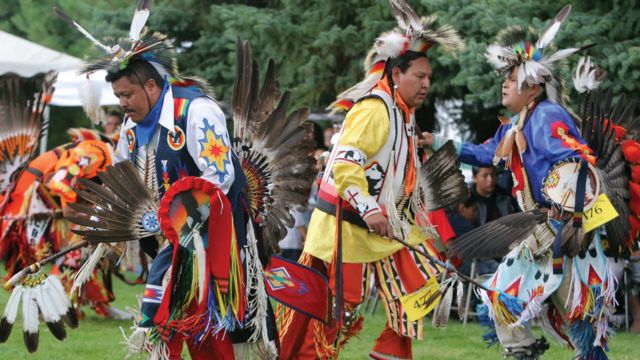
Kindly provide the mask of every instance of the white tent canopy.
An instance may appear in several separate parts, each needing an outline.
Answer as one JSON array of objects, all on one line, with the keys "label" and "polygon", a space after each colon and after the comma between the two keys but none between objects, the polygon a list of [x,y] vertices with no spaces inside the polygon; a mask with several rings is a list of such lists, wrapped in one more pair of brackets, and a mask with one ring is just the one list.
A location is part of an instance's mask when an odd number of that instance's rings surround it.
[{"label": "white tent canopy", "polygon": [[[42,74],[52,70],[58,71],[58,79],[55,85],[56,89],[51,104],[59,106],[82,106],[82,94],[86,93],[88,85],[85,77],[77,74],[78,70],[82,65],[81,59],[56,51],[5,32],[0,31],[0,44],[2,51],[0,51],[0,75],[9,74],[14,74],[24,77],[32,77],[38,74]],[[113,94],[111,87],[104,79],[105,73],[96,72],[91,77],[91,86],[97,93],[101,93],[101,105],[117,105],[118,101]]]},{"label": "white tent canopy", "polygon": [[82,106],[82,100],[83,94],[87,94],[90,86],[95,95],[100,97],[100,105],[104,106],[120,104],[118,100],[113,93],[111,85],[105,81],[106,71],[98,71],[90,75],[89,79],[84,75],[79,75],[77,70],[70,70],[59,73],[54,94],[52,100],[51,105],[58,106]]},{"label": "white tent canopy", "polygon": [[11,73],[17,74],[22,77],[32,77],[41,73],[45,73],[50,70],[62,71],[67,70],[76,69],[80,67],[82,63],[81,59],[56,51],[32,42],[2,31],[0,31],[0,41],[3,51],[0,51],[0,75]]}]

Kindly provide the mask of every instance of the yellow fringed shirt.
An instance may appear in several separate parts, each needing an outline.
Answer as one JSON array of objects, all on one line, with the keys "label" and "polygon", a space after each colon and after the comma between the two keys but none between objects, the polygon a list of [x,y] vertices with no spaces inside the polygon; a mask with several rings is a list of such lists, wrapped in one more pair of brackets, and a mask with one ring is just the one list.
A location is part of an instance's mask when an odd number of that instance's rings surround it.
[{"label": "yellow fringed shirt", "polygon": [[[390,121],[388,112],[384,102],[378,99],[370,98],[356,103],[346,116],[344,127],[337,146],[345,146],[358,149],[369,158],[379,152],[386,142],[390,131]],[[343,247],[343,263],[363,263],[375,261],[395,253],[404,246],[400,243],[369,232],[368,229],[343,221],[342,225]],[[336,220],[335,216],[316,209],[312,215],[307,234],[304,251],[318,258],[328,262],[332,261],[336,227]],[[366,196],[370,196],[364,169],[357,164],[349,162],[335,162],[332,167],[336,190],[339,194],[343,194],[348,187],[355,186]],[[413,245],[423,242],[427,237],[414,225],[409,236],[406,240]]]}]

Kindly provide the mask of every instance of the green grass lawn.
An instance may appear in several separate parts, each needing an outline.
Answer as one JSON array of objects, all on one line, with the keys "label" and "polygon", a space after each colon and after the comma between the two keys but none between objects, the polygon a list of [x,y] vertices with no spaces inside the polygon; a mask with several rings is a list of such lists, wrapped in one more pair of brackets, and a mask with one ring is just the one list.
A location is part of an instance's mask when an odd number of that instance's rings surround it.
[{"label": "green grass lawn", "polygon": [[[86,359],[95,360],[124,358],[125,352],[121,343],[122,338],[120,326],[128,333],[132,322],[108,320],[98,317],[90,308],[84,308],[86,316],[76,330],[68,330],[67,339],[62,342],[55,339],[43,323],[40,328],[40,345],[36,354],[29,354],[23,344],[20,315],[9,339],[6,344],[0,344],[0,359],[41,359],[51,360]],[[446,329],[436,329],[427,324],[425,330],[425,341],[415,342],[413,350],[415,359],[468,359],[473,360],[501,358],[501,349],[496,348],[486,349],[481,337],[483,331],[475,322],[464,326],[453,317]],[[377,336],[384,326],[385,316],[380,307],[375,315],[367,315],[364,328],[359,337],[352,340],[341,353],[341,359],[365,359]],[[640,352],[637,347],[640,340],[639,335],[620,332],[613,337],[610,343],[611,349],[608,356],[612,359],[629,360],[640,358]],[[114,278],[116,297],[115,305],[121,309],[136,305],[136,296],[143,291],[143,286],[128,286]],[[571,352],[552,342],[551,348],[546,354],[546,359],[572,359]],[[0,289],[0,307],[2,311],[9,295],[6,291]]]}]

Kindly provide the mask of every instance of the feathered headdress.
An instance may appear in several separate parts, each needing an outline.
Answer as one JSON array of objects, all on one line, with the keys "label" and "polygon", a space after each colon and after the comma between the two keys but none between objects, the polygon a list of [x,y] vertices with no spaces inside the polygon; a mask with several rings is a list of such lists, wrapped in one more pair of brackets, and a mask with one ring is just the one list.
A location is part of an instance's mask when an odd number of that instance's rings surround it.
[{"label": "feathered headdress", "polygon": [[167,39],[166,35],[156,32],[150,32],[145,26],[150,14],[152,0],[139,0],[133,15],[128,38],[114,39],[107,39],[104,43],[98,40],[79,24],[57,7],[53,9],[59,17],[87,37],[93,44],[104,52],[105,56],[89,60],[82,69],[80,73],[91,73],[101,69],[112,73],[119,71],[127,67],[130,62],[136,59],[142,59],[151,63],[162,76],[167,75],[178,78],[178,71],[174,47]]},{"label": "feathered headdress", "polygon": [[498,34],[496,43],[488,45],[485,56],[500,75],[508,75],[514,68],[519,66],[517,77],[518,83],[518,91],[521,91],[524,83],[530,86],[537,84],[545,84],[545,89],[548,99],[556,103],[563,103],[564,88],[559,77],[556,73],[557,66],[560,60],[564,59],[573,54],[591,46],[568,48],[551,52],[551,44],[562,24],[570,13],[571,5],[566,5],[551,21],[546,28],[539,35],[533,27],[511,26],[505,29]]},{"label": "feathered headdress", "polygon": [[399,57],[409,51],[420,52],[425,52],[433,46],[438,45],[442,46],[445,51],[454,54],[464,49],[464,43],[455,29],[448,25],[442,25],[435,30],[436,16],[419,17],[405,0],[389,0],[391,7],[398,24],[393,30],[383,33],[377,38],[364,63],[366,75],[362,81],[338,95],[337,100],[327,108],[335,112],[349,110],[357,100],[368,93],[384,75],[384,70],[387,60]]},{"label": "feathered headdress", "polygon": [[[150,14],[152,0],[139,0],[134,13],[128,37],[119,39],[109,38],[104,43],[98,40],[59,8],[54,6],[54,10],[58,16],[85,36],[97,47],[104,51],[104,56],[87,60],[80,72],[88,75],[99,70],[105,70],[109,73],[115,73],[126,68],[134,60],[143,60],[148,62],[157,70],[161,77],[166,78],[172,86],[195,86],[213,97],[213,92],[205,80],[194,77],[185,77],[180,75],[177,64],[175,48],[163,33],[151,32],[145,25]],[[93,114],[97,111],[99,96],[94,95],[95,90],[90,85],[83,98],[85,111],[97,125],[101,120]]]}]

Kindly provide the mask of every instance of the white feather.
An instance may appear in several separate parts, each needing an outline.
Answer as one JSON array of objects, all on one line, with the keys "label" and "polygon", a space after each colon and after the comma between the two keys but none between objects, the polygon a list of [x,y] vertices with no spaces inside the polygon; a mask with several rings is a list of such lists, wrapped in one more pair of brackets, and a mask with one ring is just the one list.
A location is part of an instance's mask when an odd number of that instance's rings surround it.
[{"label": "white feather", "polygon": [[453,286],[448,286],[440,301],[437,306],[433,316],[432,323],[434,327],[445,327],[448,323],[450,315],[451,306],[453,295]]},{"label": "white feather", "polygon": [[13,290],[5,307],[3,317],[9,324],[14,324],[18,311],[20,302],[25,289],[23,286],[16,286]]},{"label": "white feather", "polygon": [[552,21],[552,23],[545,29],[536,43],[536,48],[543,49],[549,45],[553,40],[557,34],[562,24],[568,15],[571,9],[571,5],[566,5],[556,16]]},{"label": "white feather", "polygon": [[404,30],[409,32],[414,31],[422,31],[423,25],[419,18],[415,12],[406,1],[402,0],[390,0],[390,5],[392,9],[399,27]]},{"label": "white feather", "polygon": [[95,45],[103,49],[107,54],[111,54],[114,50],[110,47],[105,45],[93,37],[90,33],[77,23],[77,22],[73,21],[74,26],[76,27],[79,32],[80,32],[86,37]]},{"label": "white feather", "polygon": [[520,65],[518,70],[517,81],[517,86],[518,94],[522,91],[523,87],[522,86],[525,81],[526,77],[526,72],[525,68],[527,64],[526,62]]},{"label": "white feather", "polygon": [[103,115],[104,113],[100,106],[100,102],[102,95],[102,87],[96,82],[92,82],[88,76],[80,89],[80,94],[83,108],[85,112],[94,124],[99,125],[102,123]]},{"label": "white feather", "polygon": [[132,42],[139,40],[141,32],[145,25],[149,17],[150,13],[149,9],[139,9],[134,12],[134,14],[131,25],[130,30],[129,36]]},{"label": "white feather", "polygon": [[98,263],[107,252],[107,245],[104,243],[100,243],[95,249],[86,262],[82,266],[79,270],[74,277],[73,287],[72,288],[71,293],[74,293],[75,290],[81,287],[84,283],[90,279],[92,275],[94,270]]},{"label": "white feather", "polygon": [[65,308],[64,313],[66,313],[68,309],[72,306],[68,295],[66,291],[57,276],[52,275],[48,277],[49,283],[51,284],[52,292],[54,292],[58,295],[58,299],[61,301]]},{"label": "white feather", "polygon": [[501,46],[494,44],[487,46],[485,56],[489,62],[493,66],[497,69],[501,69],[510,65],[510,64],[502,59],[510,59],[515,60],[515,55],[511,49]]},{"label": "white feather", "polygon": [[401,53],[408,45],[409,39],[404,35],[398,32],[392,31],[383,34],[377,38],[375,45],[375,49],[378,57],[385,59],[398,57]]},{"label": "white feather", "polygon": [[522,66],[525,71],[525,78],[528,85],[540,84],[545,82],[545,77],[551,76],[550,70],[543,65],[535,61],[527,61],[526,66]]},{"label": "white feather", "polygon": [[464,285],[461,281],[457,281],[456,288],[456,301],[458,309],[458,315],[461,320],[465,317],[467,310],[465,306],[464,305],[465,293],[464,289]]},{"label": "white feather", "polygon": [[580,94],[588,90],[594,90],[598,88],[601,82],[601,81],[596,78],[597,68],[591,61],[590,57],[581,57],[575,70],[572,75],[574,87]]},{"label": "white feather", "polygon": [[553,40],[560,28],[561,24],[560,22],[554,22],[548,29],[539,39],[536,43],[536,48],[539,49],[543,49]]},{"label": "white feather", "polygon": [[34,293],[34,297],[38,306],[39,310],[42,315],[43,320],[48,323],[52,323],[60,321],[60,316],[54,307],[47,295],[43,290],[43,286],[42,284],[33,288]]},{"label": "white feather", "polygon": [[581,48],[567,48],[569,49],[565,49],[559,50],[549,56],[542,59],[541,62],[545,62],[551,64],[559,60],[567,57],[581,50]]},{"label": "white feather", "polygon": [[589,74],[590,62],[590,57],[580,57],[577,64],[576,68],[572,74],[572,78],[574,87],[579,93],[583,93],[586,89],[586,82],[587,82],[586,78]]},{"label": "white feather", "polygon": [[545,84],[545,89],[547,96],[549,100],[555,103],[559,104],[563,103],[561,102],[559,88],[560,85],[555,78],[553,78]]},{"label": "white feather", "polygon": [[[341,93],[337,98],[340,99],[347,99],[355,102],[356,101],[371,91],[382,77],[382,74],[369,74],[364,80],[350,88]],[[333,105],[328,108],[332,108]]]},{"label": "white feather", "polygon": [[193,240],[194,248],[196,259],[195,259],[197,268],[198,284],[198,302],[201,303],[204,298],[205,285],[206,271],[206,255],[204,247],[203,240],[199,232],[199,226],[196,226],[192,231]]},{"label": "white feather", "polygon": [[29,333],[38,333],[38,307],[35,298],[35,289],[30,287],[26,287],[23,297],[22,310],[23,308],[23,331]]},{"label": "white feather", "polygon": [[58,317],[60,317],[66,314],[68,309],[64,301],[66,297],[62,297],[54,287],[50,279],[51,277],[55,277],[54,275],[50,275],[45,281],[42,285],[43,297],[50,303],[51,309]]}]

